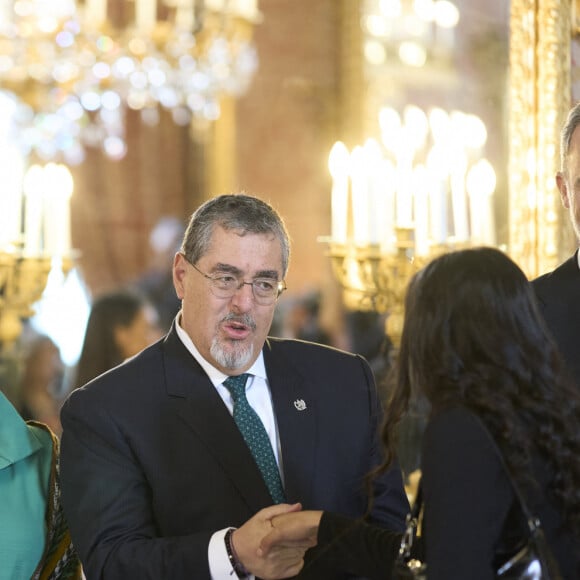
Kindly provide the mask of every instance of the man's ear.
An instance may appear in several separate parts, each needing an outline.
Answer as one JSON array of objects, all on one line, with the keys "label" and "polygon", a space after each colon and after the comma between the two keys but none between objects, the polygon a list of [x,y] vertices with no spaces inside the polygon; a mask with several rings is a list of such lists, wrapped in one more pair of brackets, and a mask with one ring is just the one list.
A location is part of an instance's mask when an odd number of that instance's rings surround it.
[{"label": "man's ear", "polygon": [[556,183],[560,193],[562,203],[565,208],[568,209],[570,208],[569,191],[567,181],[563,172],[558,172],[556,175]]},{"label": "man's ear", "polygon": [[181,301],[184,296],[184,281],[188,264],[184,256],[179,251],[175,255],[172,269],[173,275],[173,281],[177,296]]}]

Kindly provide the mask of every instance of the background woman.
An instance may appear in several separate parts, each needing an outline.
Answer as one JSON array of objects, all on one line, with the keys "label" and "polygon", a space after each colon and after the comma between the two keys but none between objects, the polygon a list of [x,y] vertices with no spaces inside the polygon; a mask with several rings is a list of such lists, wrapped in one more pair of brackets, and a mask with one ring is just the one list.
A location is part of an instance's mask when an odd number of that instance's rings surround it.
[{"label": "background woman", "polygon": [[63,399],[66,394],[65,389],[65,365],[61,357],[59,348],[51,338],[41,334],[30,339],[23,363],[23,370],[19,386],[19,409],[23,419],[38,421],[48,426],[54,434],[60,437],[62,429],[61,428],[59,414]]},{"label": "background woman", "polygon": [[80,387],[97,376],[119,364],[155,341],[161,336],[156,312],[150,303],[139,293],[129,290],[122,289],[104,294],[96,298],[93,302],[87,324],[83,345],[77,366],[74,387]]}]

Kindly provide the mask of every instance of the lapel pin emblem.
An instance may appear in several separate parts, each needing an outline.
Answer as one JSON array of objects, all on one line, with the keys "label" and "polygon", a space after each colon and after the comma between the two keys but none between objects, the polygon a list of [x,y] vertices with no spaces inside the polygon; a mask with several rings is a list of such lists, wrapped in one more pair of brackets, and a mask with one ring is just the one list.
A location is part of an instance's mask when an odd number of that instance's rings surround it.
[{"label": "lapel pin emblem", "polygon": [[294,401],[294,405],[295,407],[298,411],[302,411],[306,409],[307,407],[305,401],[302,399],[298,399]]}]

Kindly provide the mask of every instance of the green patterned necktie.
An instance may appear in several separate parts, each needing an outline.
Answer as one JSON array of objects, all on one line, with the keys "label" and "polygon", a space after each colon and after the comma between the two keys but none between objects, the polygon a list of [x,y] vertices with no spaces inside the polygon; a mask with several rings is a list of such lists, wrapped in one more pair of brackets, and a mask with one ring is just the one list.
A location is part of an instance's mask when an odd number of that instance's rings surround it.
[{"label": "green patterned necktie", "polygon": [[272,498],[276,504],[286,502],[277,464],[269,438],[265,428],[258,415],[250,405],[246,397],[245,386],[249,374],[240,374],[242,375],[228,377],[223,383],[229,391],[234,402],[233,411],[233,417],[261,472]]}]

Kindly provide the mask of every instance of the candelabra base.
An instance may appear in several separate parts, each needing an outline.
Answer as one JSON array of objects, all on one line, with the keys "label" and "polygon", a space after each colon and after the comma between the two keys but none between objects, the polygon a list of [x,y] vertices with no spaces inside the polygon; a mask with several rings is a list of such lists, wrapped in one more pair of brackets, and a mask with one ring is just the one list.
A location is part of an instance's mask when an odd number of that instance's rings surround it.
[{"label": "candelabra base", "polygon": [[366,246],[357,246],[353,244],[338,244],[329,239],[329,255],[332,261],[333,271],[343,290],[343,303],[348,310],[374,311],[387,314],[386,332],[395,346],[399,345],[403,325],[405,292],[412,276],[433,258],[460,246],[432,245],[428,256],[414,256],[413,228],[396,228],[396,242],[391,251],[384,250],[377,244],[370,244]]},{"label": "candelabra base", "polygon": [[[28,256],[21,251],[0,252],[0,343],[5,350],[16,341],[22,332],[22,320],[34,315],[33,304],[40,299],[45,288],[53,262],[51,256]],[[62,270],[66,274],[70,271],[73,265],[72,257],[62,258]]]}]

